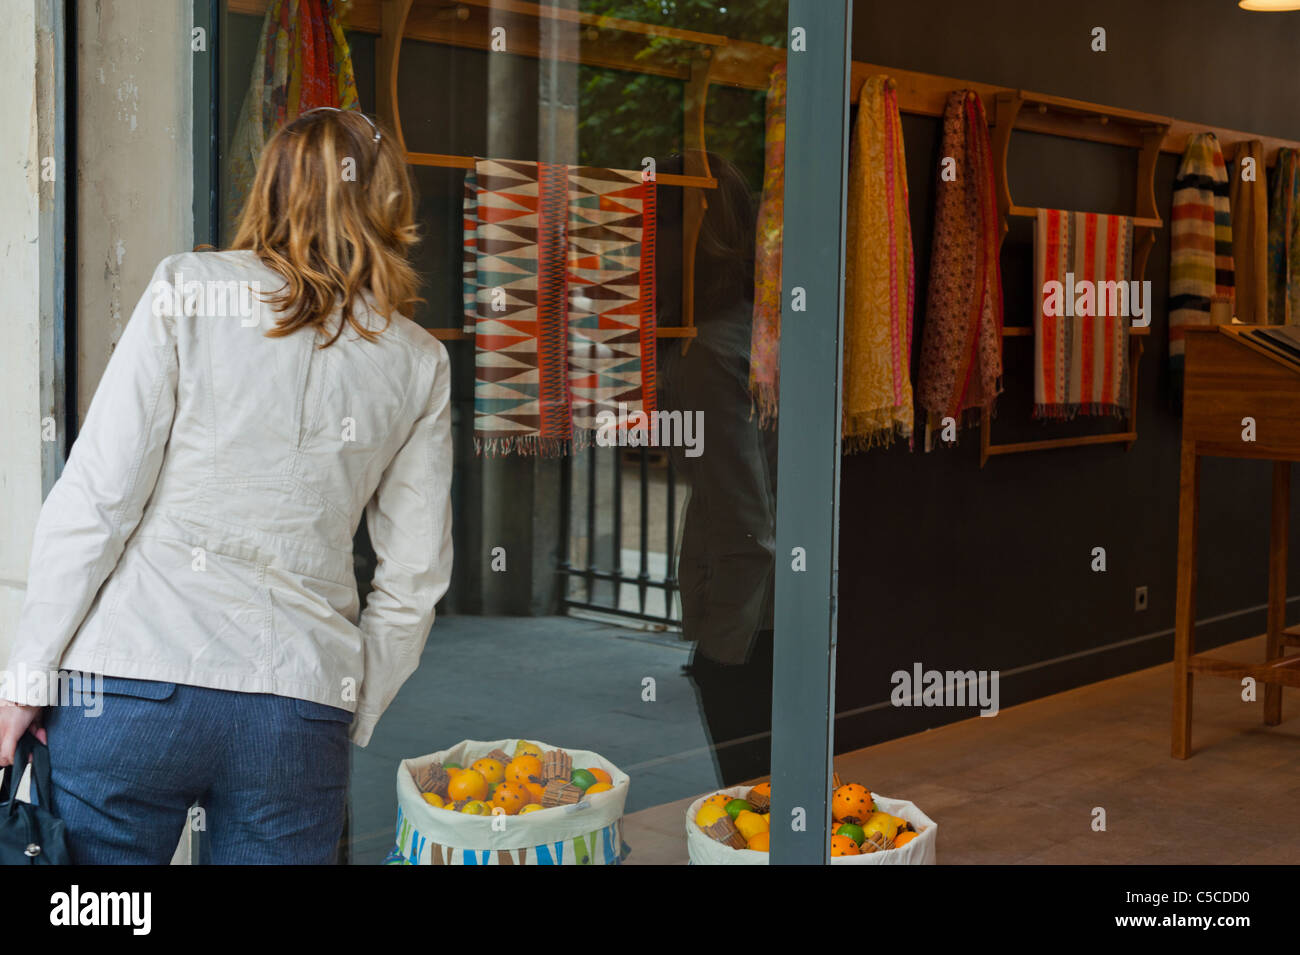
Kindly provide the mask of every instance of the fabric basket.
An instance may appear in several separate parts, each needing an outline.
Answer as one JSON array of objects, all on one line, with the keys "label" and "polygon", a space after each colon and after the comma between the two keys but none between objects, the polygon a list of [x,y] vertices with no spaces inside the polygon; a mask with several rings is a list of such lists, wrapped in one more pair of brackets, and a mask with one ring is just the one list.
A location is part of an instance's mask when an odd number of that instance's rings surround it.
[{"label": "fabric basket", "polygon": [[[873,794],[873,799],[878,809],[907,820],[918,830],[918,836],[901,848],[854,856],[838,856],[831,859],[831,865],[935,865],[936,861],[937,824],[910,802]],[[688,853],[691,864],[712,865],[766,865],[769,860],[769,853],[745,849],[733,849],[709,837],[693,821],[709,793],[693,801],[687,810],[685,818]],[[719,790],[737,798],[744,798],[751,786],[740,786]]]},{"label": "fabric basket", "polygon": [[466,740],[447,750],[403,760],[398,767],[396,784],[398,808],[395,845],[384,864],[455,865],[612,865],[621,863],[628,851],[622,840],[622,816],[631,781],[627,775],[597,753],[533,740],[542,750],[563,749],[572,756],[574,768],[599,767],[610,773],[613,789],[583,797],[575,805],[551,808],[521,816],[474,816],[436,808],[424,801],[412,774],[433,762],[455,762],[467,767],[496,748],[512,753],[519,739],[491,741]]}]

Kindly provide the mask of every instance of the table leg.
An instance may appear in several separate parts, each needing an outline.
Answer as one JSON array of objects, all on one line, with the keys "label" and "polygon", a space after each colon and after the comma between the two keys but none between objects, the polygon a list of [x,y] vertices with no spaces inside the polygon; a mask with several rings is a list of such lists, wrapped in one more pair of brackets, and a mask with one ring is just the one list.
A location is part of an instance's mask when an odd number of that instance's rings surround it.
[{"label": "table leg", "polygon": [[1197,556],[1199,460],[1193,441],[1182,442],[1180,468],[1179,520],[1175,630],[1172,753],[1174,758],[1185,759],[1190,755],[1193,694],[1193,676],[1188,664],[1194,650],[1195,593]]},{"label": "table leg", "polygon": [[[1287,570],[1290,488],[1290,462],[1274,461],[1273,473],[1269,565],[1268,625],[1265,658],[1271,660],[1283,654],[1282,633],[1286,626]],[[1282,687],[1276,684],[1264,684],[1264,725],[1275,726],[1281,722]]]}]

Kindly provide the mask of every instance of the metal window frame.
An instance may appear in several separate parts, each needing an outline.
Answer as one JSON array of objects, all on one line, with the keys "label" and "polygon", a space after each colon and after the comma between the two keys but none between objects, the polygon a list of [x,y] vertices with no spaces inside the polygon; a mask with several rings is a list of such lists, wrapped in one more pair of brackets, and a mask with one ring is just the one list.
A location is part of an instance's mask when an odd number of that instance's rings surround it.
[{"label": "metal window frame", "polygon": [[[852,5],[850,0],[789,0],[789,38],[797,27],[805,30],[806,52],[787,52],[785,191],[782,260],[782,319],[774,610],[775,632],[771,759],[773,796],[770,861],[774,864],[829,864],[830,794],[833,752],[844,291]],[[807,311],[792,311],[793,289],[803,288]],[[802,548],[807,569],[794,570],[794,548]],[[800,809],[805,825],[800,831],[793,823]]]}]

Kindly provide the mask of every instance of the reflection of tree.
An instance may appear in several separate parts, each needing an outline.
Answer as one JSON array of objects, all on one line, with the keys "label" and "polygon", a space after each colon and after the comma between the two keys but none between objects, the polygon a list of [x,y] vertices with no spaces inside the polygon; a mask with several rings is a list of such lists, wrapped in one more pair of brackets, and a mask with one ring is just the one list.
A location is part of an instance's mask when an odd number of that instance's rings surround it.
[{"label": "reflection of tree", "polygon": [[[583,163],[621,168],[640,168],[641,157],[667,155],[682,148],[683,82],[662,76],[583,66],[580,71],[579,137],[580,156]],[[771,46],[784,46],[787,0],[626,0],[578,0],[583,12],[726,36]],[[708,148],[732,160],[756,192],[762,185],[765,92],[711,87],[706,115]],[[688,64],[698,48],[671,38],[646,36],[641,58]]]}]

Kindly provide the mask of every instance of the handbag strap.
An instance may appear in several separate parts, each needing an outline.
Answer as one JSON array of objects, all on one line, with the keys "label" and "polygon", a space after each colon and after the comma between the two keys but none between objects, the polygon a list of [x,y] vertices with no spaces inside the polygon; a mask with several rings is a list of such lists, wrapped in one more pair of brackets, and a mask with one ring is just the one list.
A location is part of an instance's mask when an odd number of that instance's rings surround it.
[{"label": "handbag strap", "polygon": [[29,732],[25,732],[15,747],[13,763],[7,770],[6,800],[8,812],[13,815],[17,810],[19,784],[30,756],[32,767],[32,775],[31,779],[32,791],[36,795],[35,803],[47,807],[52,791],[51,771],[48,747]]}]

